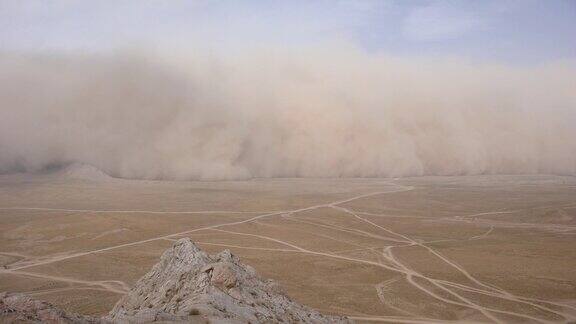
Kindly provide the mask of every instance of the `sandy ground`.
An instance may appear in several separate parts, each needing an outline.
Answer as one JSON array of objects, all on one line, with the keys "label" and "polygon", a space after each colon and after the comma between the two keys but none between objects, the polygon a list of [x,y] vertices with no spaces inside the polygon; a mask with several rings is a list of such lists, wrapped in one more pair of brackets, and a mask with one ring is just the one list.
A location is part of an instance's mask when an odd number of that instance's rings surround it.
[{"label": "sandy ground", "polygon": [[94,179],[73,179],[60,175],[17,175],[0,175],[0,291],[26,292],[72,311],[88,314],[103,314],[157,261],[161,253],[178,238],[190,237],[211,253],[228,248],[265,276],[277,279],[293,299],[328,313],[347,315],[362,322],[426,323],[453,320],[469,322],[568,322],[576,320],[576,178],[553,176],[500,176],[432,177],[393,179],[284,179],[229,182],[165,182]]}]

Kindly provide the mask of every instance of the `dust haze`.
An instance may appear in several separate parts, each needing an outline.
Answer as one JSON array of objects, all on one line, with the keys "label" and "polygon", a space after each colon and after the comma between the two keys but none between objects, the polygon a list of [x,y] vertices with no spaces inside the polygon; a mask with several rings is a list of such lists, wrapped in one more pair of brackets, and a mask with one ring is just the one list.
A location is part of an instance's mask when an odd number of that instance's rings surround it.
[{"label": "dust haze", "polygon": [[451,58],[400,58],[380,53],[371,53],[348,46],[324,47],[297,50],[271,49],[260,51],[224,53],[196,50],[168,52],[122,51],[112,54],[42,54],[2,53],[0,60],[0,172],[35,171],[71,163],[89,164],[115,177],[146,179],[194,179],[217,180],[259,177],[383,177],[528,173],[574,174],[576,169],[576,70],[574,62],[564,61],[535,66],[473,63]]}]

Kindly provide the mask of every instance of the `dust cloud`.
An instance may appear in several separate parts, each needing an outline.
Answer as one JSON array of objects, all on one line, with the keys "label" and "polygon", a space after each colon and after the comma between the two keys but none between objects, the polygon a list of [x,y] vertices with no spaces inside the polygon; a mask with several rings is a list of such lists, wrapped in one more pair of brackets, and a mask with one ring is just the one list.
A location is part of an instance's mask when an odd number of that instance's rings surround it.
[{"label": "dust cloud", "polygon": [[109,54],[0,54],[0,172],[35,171],[70,163],[90,164],[115,177],[146,179],[195,179],[216,180],[261,177],[385,177],[394,176],[532,173],[576,174],[576,64],[568,61],[529,66],[466,62],[455,58],[416,58],[396,57],[343,46],[293,50],[271,49],[252,52],[217,54],[206,51],[182,51],[148,54],[132,51]]}]

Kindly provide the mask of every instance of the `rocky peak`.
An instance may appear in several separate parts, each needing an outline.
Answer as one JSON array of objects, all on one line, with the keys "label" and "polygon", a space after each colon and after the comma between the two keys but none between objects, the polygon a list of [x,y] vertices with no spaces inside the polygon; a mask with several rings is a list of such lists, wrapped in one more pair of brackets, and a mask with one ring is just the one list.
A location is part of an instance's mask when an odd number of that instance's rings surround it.
[{"label": "rocky peak", "polygon": [[110,313],[110,320],[121,320],[127,318],[141,318],[145,320],[171,319],[180,320],[193,316],[205,319],[217,319],[232,322],[293,322],[312,323],[346,321],[341,318],[325,316],[309,308],[296,303],[284,294],[274,281],[261,279],[252,267],[242,264],[239,259],[227,250],[211,256],[199,249],[193,242],[186,238],[178,241],[162,255],[161,260],[150,272],[140,279],[130,293],[121,299]]},{"label": "rocky peak", "polygon": [[310,308],[292,301],[282,290],[276,282],[260,278],[252,267],[242,264],[238,258],[227,250],[214,255],[209,255],[196,246],[190,239],[186,238],[178,241],[162,255],[160,261],[136,283],[132,290],[118,302],[108,316],[98,319],[64,312],[46,303],[33,300],[21,294],[0,294],[0,322],[16,319],[26,322],[81,323],[131,323],[154,322],[220,323],[274,323],[278,322],[297,323],[349,323],[348,319],[335,316],[325,316]]}]

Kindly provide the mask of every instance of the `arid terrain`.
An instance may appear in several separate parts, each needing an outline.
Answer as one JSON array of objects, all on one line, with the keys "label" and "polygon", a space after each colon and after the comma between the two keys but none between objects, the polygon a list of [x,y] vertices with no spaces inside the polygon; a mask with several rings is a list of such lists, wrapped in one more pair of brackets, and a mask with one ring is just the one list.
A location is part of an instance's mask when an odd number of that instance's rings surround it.
[{"label": "arid terrain", "polygon": [[180,238],[189,237],[205,250],[214,253],[227,248],[265,277],[275,279],[294,300],[328,314],[346,315],[355,320],[418,323],[452,320],[471,322],[576,322],[576,178],[538,175],[431,177],[392,179],[260,179],[245,181],[206,182],[184,182],[142,181],[114,179],[90,169],[80,168],[65,173],[0,175],[0,291],[23,292],[73,312],[96,315],[103,315],[158,261],[160,254]]}]

